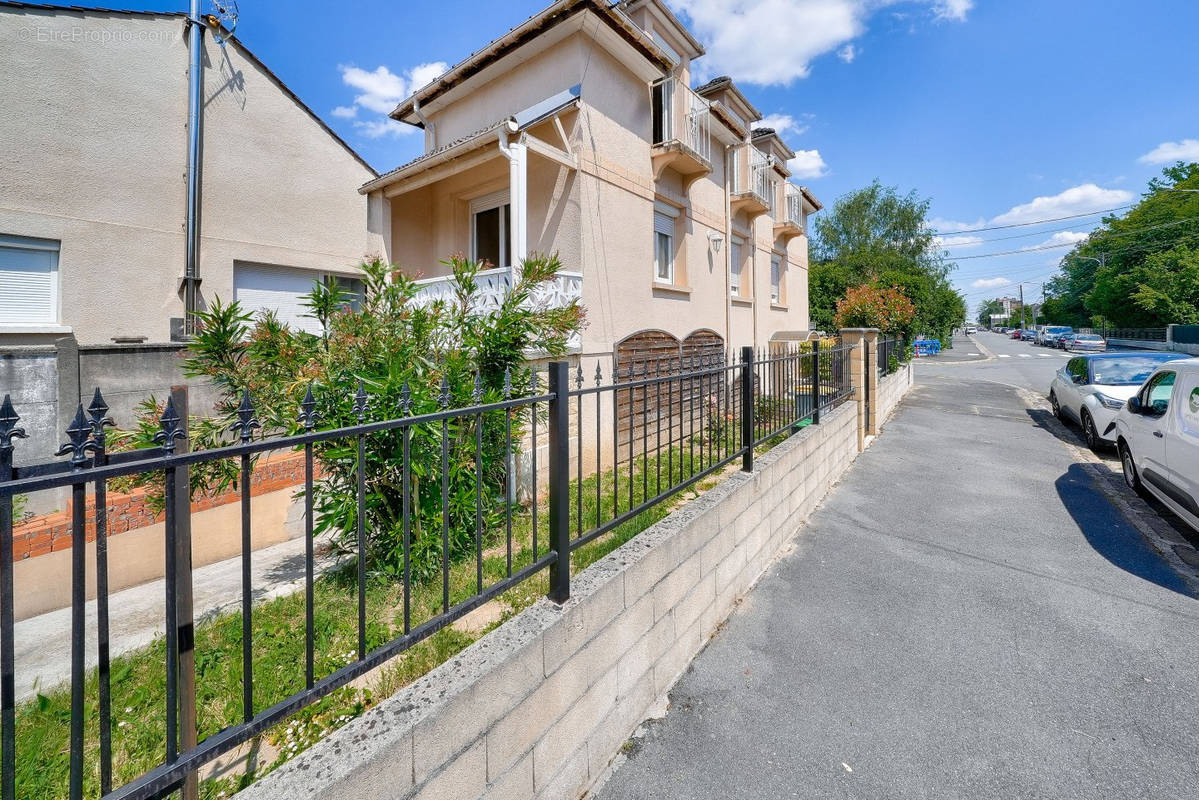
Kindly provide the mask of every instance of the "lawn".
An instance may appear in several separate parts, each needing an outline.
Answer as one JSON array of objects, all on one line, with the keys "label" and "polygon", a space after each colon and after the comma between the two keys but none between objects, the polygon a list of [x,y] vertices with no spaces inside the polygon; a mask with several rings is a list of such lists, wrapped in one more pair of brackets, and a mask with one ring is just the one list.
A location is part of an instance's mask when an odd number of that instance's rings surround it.
[{"label": "lawn", "polygon": [[[503,616],[480,631],[450,627],[415,645],[363,679],[334,692],[263,734],[256,743],[258,763],[248,771],[241,768],[201,781],[201,798],[217,798],[231,795],[437,666],[545,594],[549,578],[544,570],[498,597]],[[147,647],[114,658],[111,665],[113,784],[120,786],[162,763],[165,737],[165,643],[160,638]],[[16,709],[17,796],[34,798],[64,798],[68,796],[70,696],[68,685],[48,690]],[[252,613],[254,705],[258,711],[304,689],[304,592],[297,593],[256,604]],[[239,611],[199,622],[194,636],[199,740],[242,721],[242,623]],[[598,518],[607,520],[654,496],[660,476],[662,486],[674,485],[704,470],[700,448],[684,446],[636,460],[631,482],[628,466],[615,476],[611,471],[571,484],[571,532],[577,531],[580,510],[584,530]],[[357,570],[351,561],[315,581],[315,671],[318,679],[354,661],[357,653]],[[403,633],[403,586],[377,574],[367,581],[367,650],[380,646]],[[654,506],[572,553],[572,572],[576,574],[668,514],[674,504],[667,500]],[[85,796],[99,796],[98,680],[94,670],[87,675]],[[486,532],[482,583],[487,586],[507,575],[507,525]],[[512,570],[532,563],[533,513],[528,507],[515,507],[512,516]],[[435,616],[442,609],[442,583],[439,577],[413,586],[410,599],[412,627]],[[476,564],[471,557],[450,567],[450,604],[470,599],[476,592]],[[545,554],[549,528],[545,501],[537,505],[539,556]],[[714,485],[719,477],[710,475],[695,488],[700,491]]]}]

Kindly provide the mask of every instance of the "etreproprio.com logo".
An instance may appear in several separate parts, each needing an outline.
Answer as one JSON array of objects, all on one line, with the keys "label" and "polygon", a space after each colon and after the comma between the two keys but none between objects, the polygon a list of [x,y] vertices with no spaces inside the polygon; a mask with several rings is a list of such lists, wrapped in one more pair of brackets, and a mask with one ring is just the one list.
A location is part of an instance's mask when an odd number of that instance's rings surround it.
[{"label": "etreproprio.com logo", "polygon": [[135,43],[171,43],[179,41],[183,36],[179,29],[168,30],[162,29],[130,29],[92,28],[81,26],[74,26],[62,28],[43,26],[28,26],[18,29],[18,39],[23,42],[50,43],[130,44]]}]

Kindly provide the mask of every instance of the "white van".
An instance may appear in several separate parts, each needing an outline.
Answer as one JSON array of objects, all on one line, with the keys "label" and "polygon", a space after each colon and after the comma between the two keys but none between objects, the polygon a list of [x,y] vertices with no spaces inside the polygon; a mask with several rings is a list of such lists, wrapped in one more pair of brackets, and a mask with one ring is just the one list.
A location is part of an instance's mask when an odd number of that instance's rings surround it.
[{"label": "white van", "polygon": [[1133,489],[1146,490],[1166,505],[1195,530],[1199,531],[1199,357],[1165,363],[1157,369],[1117,415],[1105,433],[1107,438],[1115,438],[1120,455],[1125,481]]}]

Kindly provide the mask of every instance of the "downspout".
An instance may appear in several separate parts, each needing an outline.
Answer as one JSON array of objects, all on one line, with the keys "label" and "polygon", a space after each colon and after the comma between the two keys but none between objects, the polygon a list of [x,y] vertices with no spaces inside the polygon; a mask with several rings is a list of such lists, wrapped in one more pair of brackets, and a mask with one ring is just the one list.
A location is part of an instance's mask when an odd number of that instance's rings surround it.
[{"label": "downspout", "polygon": [[726,273],[724,286],[726,298],[725,308],[726,326],[726,348],[732,349],[732,329],[731,325],[732,313],[731,273],[732,237],[731,204],[731,174],[734,149],[726,144],[725,149],[724,191],[725,247],[726,252],[725,261]]},{"label": "downspout", "polygon": [[204,25],[200,18],[201,8],[200,0],[191,0],[188,22],[188,42],[190,59],[189,74],[187,188],[186,209],[186,254],[184,284],[185,311],[182,334],[184,339],[192,337],[195,330],[195,313],[198,309],[198,288],[200,281],[198,266],[201,225],[201,188],[203,107],[202,98],[204,81],[203,66],[203,37]]},{"label": "downspout", "polygon": [[497,131],[497,141],[500,152],[508,159],[510,168],[509,241],[513,264],[508,265],[512,271],[513,286],[519,281],[521,265],[527,254],[527,194],[526,190],[527,176],[527,147],[523,142],[510,143],[506,140],[509,135],[517,132],[517,126],[514,120],[510,120]]},{"label": "downspout", "polygon": [[414,99],[413,104],[413,112],[420,122],[426,132],[426,153],[436,147],[436,140],[435,125],[426,118],[422,113],[419,99]]}]

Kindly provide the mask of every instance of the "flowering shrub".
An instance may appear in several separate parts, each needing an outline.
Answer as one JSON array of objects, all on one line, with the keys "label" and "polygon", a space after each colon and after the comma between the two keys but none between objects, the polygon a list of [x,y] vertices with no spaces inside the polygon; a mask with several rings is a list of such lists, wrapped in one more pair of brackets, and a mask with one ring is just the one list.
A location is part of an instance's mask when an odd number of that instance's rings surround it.
[{"label": "flowering shrub", "polygon": [[866,284],[846,290],[846,295],[837,302],[835,321],[838,328],[877,328],[886,333],[893,333],[905,330],[915,317],[916,311],[914,304],[896,287],[880,288]]}]

